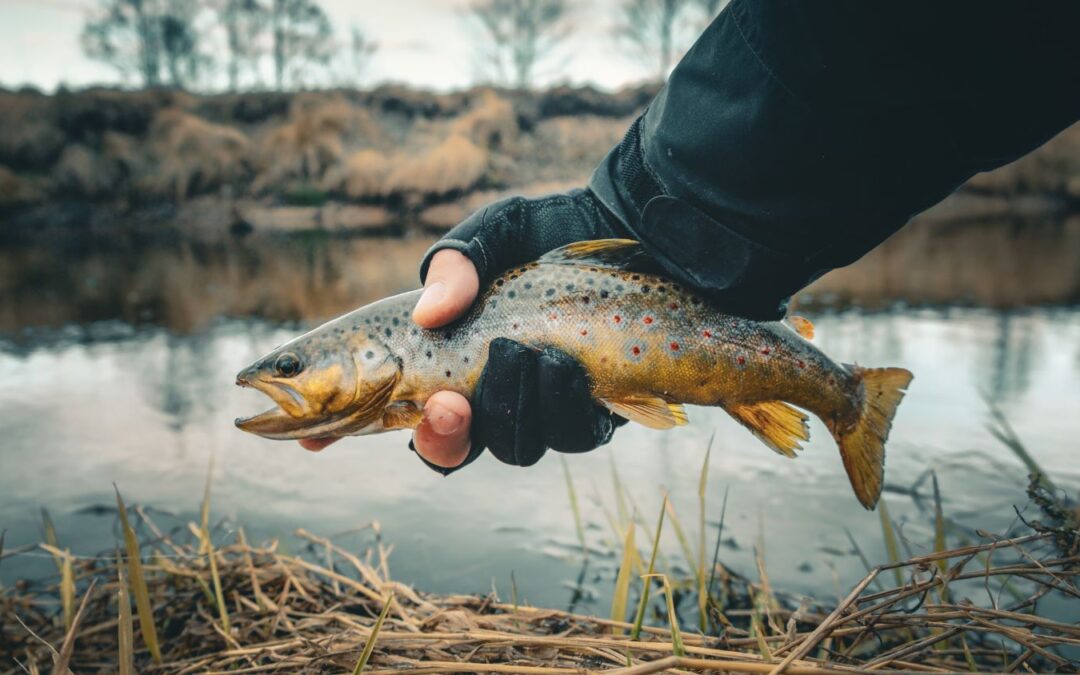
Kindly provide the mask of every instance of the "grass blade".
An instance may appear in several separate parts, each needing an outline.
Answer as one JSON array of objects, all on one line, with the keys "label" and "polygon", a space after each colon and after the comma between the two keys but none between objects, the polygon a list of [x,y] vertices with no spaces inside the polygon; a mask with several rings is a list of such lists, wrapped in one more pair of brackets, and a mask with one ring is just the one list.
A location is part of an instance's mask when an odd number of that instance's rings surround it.
[{"label": "grass blade", "polygon": [[654,572],[654,568],[659,546],[668,497],[665,493],[663,500],[653,541],[653,547],[646,573],[643,578],[644,585],[639,602],[631,635],[631,640],[638,640],[640,633],[649,598],[651,583],[651,576]]},{"label": "grass blade", "polygon": [[[630,581],[632,572],[635,548],[634,538],[636,527],[635,523],[629,522],[626,526],[622,559],[616,580],[611,607],[611,620],[622,622],[626,620],[626,614]],[[624,629],[614,628],[616,634],[621,634]]]},{"label": "grass blade", "polygon": [[683,529],[672,502],[669,499],[666,503],[668,518],[675,532],[677,540],[679,541],[682,552],[690,570],[691,577],[697,579],[697,566],[695,560],[696,557]]},{"label": "grass blade", "polygon": [[373,652],[377,637],[394,601],[394,594],[392,591],[388,596],[366,642],[359,658],[352,672],[354,675],[358,675],[363,671]]},{"label": "grass blade", "polygon": [[[880,498],[878,505],[878,509],[888,561],[891,565],[900,561],[898,542],[888,509],[884,498]],[[903,586],[903,575],[900,568],[898,567],[893,569],[897,588]]]},{"label": "grass blade", "polygon": [[118,592],[117,596],[118,606],[118,663],[119,675],[134,675],[134,633],[127,579],[121,561],[119,552],[117,552]]},{"label": "grass blade", "polygon": [[686,651],[682,638],[677,614],[675,610],[672,589],[667,575],[663,574],[653,574],[649,577],[661,578],[664,589],[672,640],[673,654],[678,657],[682,657],[686,655]]},{"label": "grass blade", "polygon": [[128,573],[135,597],[142,637],[155,663],[162,664],[162,659],[148,589],[142,567],[140,546],[128,519],[126,507],[118,490],[115,485],[117,505],[124,537],[127,557]]},{"label": "grass blade", "polygon": [[564,456],[561,453],[559,456],[563,469],[566,482],[568,495],[578,538],[582,547],[583,552],[586,556],[588,552],[578,498],[569,468]]},{"label": "grass blade", "polygon": [[706,562],[706,499],[708,468],[715,431],[710,439],[700,473],[698,489],[699,507],[699,534],[697,576],[699,627],[703,633],[707,632],[708,626],[706,606],[708,597],[705,569]]},{"label": "grass blade", "polygon": [[224,599],[216,558],[216,554],[213,546],[209,530],[209,522],[211,490],[214,461],[211,457],[207,475],[201,511],[201,538],[208,559],[214,591],[214,597],[222,627],[226,635],[231,633],[228,609]]},{"label": "grass blade", "polygon": [[[42,507],[41,511],[45,542],[53,548],[59,550],[60,548],[54,523],[47,509]],[[63,574],[63,561],[62,556],[54,555],[54,561],[56,565],[58,573]]]},{"label": "grass blade", "polygon": [[615,462],[614,456],[612,453],[610,464],[618,517],[619,526],[624,528],[630,520],[630,513],[625,493]]},{"label": "grass blade", "polygon": [[1047,490],[1051,492],[1056,490],[1055,486],[1033,457],[1027,450],[1026,447],[1008,422],[1004,414],[1000,409],[988,396],[984,395],[984,399],[990,409],[992,422],[989,426],[989,431],[995,438],[1009,449],[1025,466],[1031,474],[1037,476],[1037,480]]},{"label": "grass blade", "polygon": [[69,550],[65,550],[61,565],[61,574],[60,591],[63,617],[65,630],[71,630],[74,617],[74,604],[75,586],[72,559]]},{"label": "grass blade", "polygon": [[66,632],[61,648],[55,658],[53,675],[70,675],[69,663],[73,654],[78,627],[80,623],[89,599],[92,594],[96,584],[96,580],[91,582],[72,620],[72,625]]}]

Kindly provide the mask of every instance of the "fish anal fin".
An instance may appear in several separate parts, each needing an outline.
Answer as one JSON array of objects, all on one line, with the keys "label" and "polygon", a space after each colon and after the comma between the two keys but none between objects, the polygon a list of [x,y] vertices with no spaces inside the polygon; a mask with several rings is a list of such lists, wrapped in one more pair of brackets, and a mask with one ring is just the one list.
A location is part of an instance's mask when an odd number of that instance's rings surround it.
[{"label": "fish anal fin", "polygon": [[809,320],[800,316],[788,316],[787,321],[792,328],[802,337],[807,340],[813,340],[815,333],[815,329],[813,323]]},{"label": "fish anal fin", "polygon": [[617,269],[626,269],[645,262],[647,258],[640,243],[629,239],[600,239],[575,242],[550,251],[537,260],[542,264],[587,265]]},{"label": "fish anal fin", "polygon": [[746,427],[769,447],[780,454],[790,457],[795,457],[795,451],[801,449],[800,443],[809,439],[808,416],[790,405],[781,401],[766,401],[762,402],[724,406],[728,413]]},{"label": "fish anal fin", "polygon": [[650,428],[663,430],[687,424],[688,417],[682,405],[670,403],[659,397],[646,395],[632,395],[617,399],[607,398],[601,399],[601,403],[613,412],[629,420]]}]

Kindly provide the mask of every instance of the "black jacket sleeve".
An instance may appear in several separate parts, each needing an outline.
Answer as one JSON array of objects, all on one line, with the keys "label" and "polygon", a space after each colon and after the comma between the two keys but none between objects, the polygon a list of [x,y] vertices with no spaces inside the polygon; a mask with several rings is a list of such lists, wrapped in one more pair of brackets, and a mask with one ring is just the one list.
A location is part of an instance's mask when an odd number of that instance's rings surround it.
[{"label": "black jacket sleeve", "polygon": [[809,2],[802,0],[733,0],[674,69],[666,86],[596,170],[589,188],[673,277],[709,292],[720,305],[751,318],[781,317],[788,297],[828,270],[854,262],[920,212],[937,203],[975,173],[996,168],[1032,150],[1080,118],[1080,42],[1074,32],[1080,21],[1080,3],[960,2],[931,3]]}]

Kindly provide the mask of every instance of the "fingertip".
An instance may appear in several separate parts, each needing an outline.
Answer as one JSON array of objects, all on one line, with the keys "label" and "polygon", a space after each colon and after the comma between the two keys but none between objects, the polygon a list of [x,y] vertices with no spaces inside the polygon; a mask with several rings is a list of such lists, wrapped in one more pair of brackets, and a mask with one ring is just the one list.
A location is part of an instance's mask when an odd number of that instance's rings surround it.
[{"label": "fingertip", "polygon": [[414,444],[418,453],[431,463],[444,468],[452,468],[461,464],[468,455],[470,447],[471,408],[467,399],[454,392],[445,391],[433,394],[425,405],[423,418],[414,435]]},{"label": "fingertip", "polygon": [[426,328],[436,328],[454,320],[466,312],[476,298],[479,288],[479,279],[475,266],[466,256],[456,250],[445,249],[436,253],[431,261],[425,283],[425,289],[413,312],[413,321]]}]

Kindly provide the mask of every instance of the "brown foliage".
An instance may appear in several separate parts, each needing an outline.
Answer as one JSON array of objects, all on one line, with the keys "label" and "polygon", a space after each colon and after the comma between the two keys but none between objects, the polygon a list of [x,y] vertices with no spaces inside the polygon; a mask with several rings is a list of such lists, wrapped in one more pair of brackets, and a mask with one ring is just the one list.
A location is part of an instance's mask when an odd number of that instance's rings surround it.
[{"label": "brown foliage", "polygon": [[385,193],[410,193],[439,196],[467,190],[480,182],[489,165],[489,153],[461,135],[453,135],[421,155],[406,157],[395,165],[386,179]]},{"label": "brown foliage", "polygon": [[158,112],[149,131],[150,152],[155,168],[147,180],[153,192],[180,200],[190,195],[209,191],[238,180],[246,174],[250,155],[250,144],[246,136],[237,129],[211,123],[178,109],[172,108]]}]

